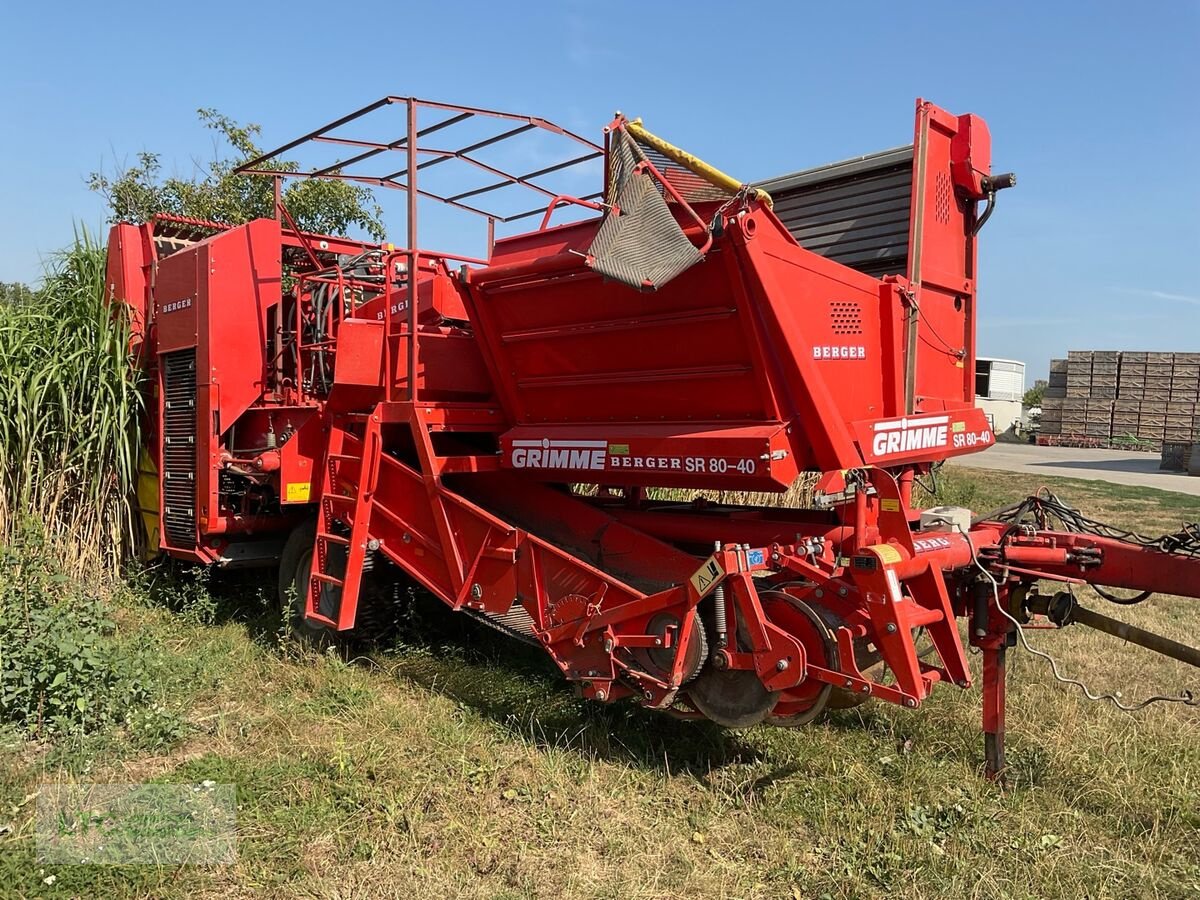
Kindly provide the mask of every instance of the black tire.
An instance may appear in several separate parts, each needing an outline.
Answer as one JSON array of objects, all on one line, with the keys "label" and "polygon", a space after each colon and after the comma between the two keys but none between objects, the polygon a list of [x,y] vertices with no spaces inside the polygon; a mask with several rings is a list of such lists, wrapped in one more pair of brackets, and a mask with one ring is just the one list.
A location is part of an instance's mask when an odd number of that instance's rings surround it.
[{"label": "black tire", "polygon": [[[278,592],[281,611],[291,634],[299,641],[324,647],[336,642],[367,645],[385,643],[393,638],[398,628],[401,603],[397,569],[374,559],[376,565],[364,573],[360,590],[356,626],[345,633],[305,618],[304,611],[306,606],[317,527],[316,518],[311,518],[297,525],[289,536],[281,555],[278,580]],[[341,587],[325,584],[317,610],[325,617],[335,618],[340,607]],[[346,547],[334,543],[328,548],[330,568],[340,577],[344,577],[346,562]]]},{"label": "black tire", "polygon": [[[278,579],[278,595],[283,618],[292,636],[304,642],[322,644],[333,641],[338,634],[334,629],[306,619],[304,615],[308,591],[317,526],[316,518],[310,518],[297,525],[288,537],[281,554]],[[336,609],[336,592],[332,590],[323,592],[320,612],[331,615]]]}]

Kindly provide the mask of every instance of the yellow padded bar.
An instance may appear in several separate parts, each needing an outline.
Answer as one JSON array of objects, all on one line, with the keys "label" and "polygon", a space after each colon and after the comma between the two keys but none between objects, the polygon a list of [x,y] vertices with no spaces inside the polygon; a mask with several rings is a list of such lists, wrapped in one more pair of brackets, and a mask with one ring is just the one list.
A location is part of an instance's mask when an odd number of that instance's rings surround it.
[{"label": "yellow padded bar", "polygon": [[[626,123],[626,128],[630,135],[638,141],[651,147],[714,186],[733,194],[743,189],[746,185],[678,147],[647,131],[642,125],[642,120],[639,118]],[[760,189],[753,189],[754,197],[769,208],[773,208],[773,201],[768,193]]]}]

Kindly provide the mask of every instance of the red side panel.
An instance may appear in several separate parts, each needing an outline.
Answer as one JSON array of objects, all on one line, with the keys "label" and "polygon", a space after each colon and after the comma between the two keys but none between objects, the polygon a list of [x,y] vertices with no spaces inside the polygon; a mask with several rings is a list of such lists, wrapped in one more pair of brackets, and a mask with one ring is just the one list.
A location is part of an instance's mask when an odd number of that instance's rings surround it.
[{"label": "red side panel", "polygon": [[[602,279],[579,258],[574,272],[554,279],[521,277],[478,282],[473,314],[476,333],[485,343],[499,395],[511,417],[518,425],[626,422],[722,423],[780,421],[774,398],[759,363],[751,319],[734,292],[737,261],[730,253],[716,250],[701,264],[696,265],[651,295]],[[536,242],[531,240],[503,248],[517,251],[518,262],[529,262],[524,256]],[[507,265],[512,262],[497,249],[496,262]],[[571,226],[571,234],[583,234],[586,228]]]},{"label": "red side panel", "polygon": [[155,283],[152,315],[157,334],[156,351],[159,355],[173,351],[197,346],[199,332],[198,321],[200,297],[207,295],[208,279],[201,277],[205,265],[200,258],[203,245],[196,245],[176,252],[159,262]]},{"label": "red side panel", "polygon": [[758,207],[729,227],[729,241],[740,262],[741,289],[754,310],[760,366],[769,374],[791,425],[793,451],[801,468],[827,470],[855,467],[861,463],[848,428],[849,421],[886,415],[889,400],[887,372],[892,366],[890,343],[882,318],[887,309],[877,280],[800,248],[772,212]]},{"label": "red side panel", "polygon": [[219,392],[219,426],[221,433],[264,394],[267,364],[267,308],[280,300],[281,273],[280,250],[281,235],[278,220],[258,219],[243,226],[215,236],[199,245],[202,254],[197,260],[197,274],[205,307],[201,312],[203,327],[208,331],[199,356],[202,367],[199,384],[211,383]]},{"label": "red side panel", "polygon": [[917,413],[973,406],[974,390],[976,303],[976,240],[972,232],[980,175],[990,172],[990,138],[983,120],[971,115],[954,116],[933,104],[918,100],[917,109],[908,277],[912,287],[916,307],[906,339],[906,409]]},{"label": "red side panel", "polygon": [[118,224],[111,228],[108,245],[106,276],[106,293],[109,301],[122,303],[129,307],[131,324],[131,350],[136,353],[144,340],[148,321],[148,275],[151,263],[151,252],[144,228],[127,224]]}]

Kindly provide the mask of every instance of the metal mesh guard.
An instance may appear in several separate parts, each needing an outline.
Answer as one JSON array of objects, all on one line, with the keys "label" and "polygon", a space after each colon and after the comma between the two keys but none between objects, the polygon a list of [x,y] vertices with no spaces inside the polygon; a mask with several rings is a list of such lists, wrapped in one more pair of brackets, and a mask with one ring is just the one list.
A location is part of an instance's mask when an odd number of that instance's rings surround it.
[{"label": "metal mesh guard", "polygon": [[617,130],[610,153],[610,201],[616,208],[608,211],[589,250],[594,271],[639,290],[657,290],[703,257],[688,239],[672,214],[655,181],[648,173],[633,171],[640,160],[640,150],[623,130]]}]

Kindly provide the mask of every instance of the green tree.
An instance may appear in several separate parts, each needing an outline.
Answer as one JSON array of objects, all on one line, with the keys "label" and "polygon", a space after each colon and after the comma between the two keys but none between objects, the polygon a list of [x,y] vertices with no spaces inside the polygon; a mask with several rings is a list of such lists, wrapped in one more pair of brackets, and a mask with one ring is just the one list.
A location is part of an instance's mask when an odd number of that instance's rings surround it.
[{"label": "green tree", "polygon": [[11,304],[15,305],[27,302],[33,297],[33,291],[26,285],[20,282],[6,283],[0,282],[0,305],[7,304]]},{"label": "green tree", "polygon": [[1039,379],[1035,382],[1034,386],[1028,389],[1023,396],[1022,401],[1022,406],[1026,408],[1041,407],[1047,386],[1047,381]]},{"label": "green tree", "polygon": [[[255,124],[242,125],[213,109],[203,108],[197,111],[204,126],[218,133],[232,151],[198,167],[200,171],[194,178],[164,177],[159,153],[141,152],[135,164],[114,173],[92,172],[88,179],[88,186],[108,199],[112,222],[143,222],[160,212],[238,225],[255,218],[274,218],[274,184],[270,177],[237,175],[233,169],[262,153],[256,141],[262,127]],[[380,241],[385,236],[380,209],[371,190],[342,180],[302,179],[289,182],[283,192],[283,202],[301,229],[326,234],[343,235],[356,226]],[[298,171],[299,165],[292,161],[273,161],[270,167],[285,171]]]}]

